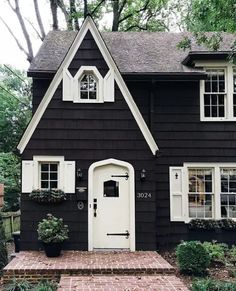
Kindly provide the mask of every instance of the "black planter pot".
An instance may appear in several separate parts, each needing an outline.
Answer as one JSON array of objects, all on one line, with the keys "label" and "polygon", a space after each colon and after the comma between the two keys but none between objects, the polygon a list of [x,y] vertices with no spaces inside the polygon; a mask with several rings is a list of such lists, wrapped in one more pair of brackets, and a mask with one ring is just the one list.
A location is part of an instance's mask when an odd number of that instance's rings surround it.
[{"label": "black planter pot", "polygon": [[45,252],[47,257],[56,257],[60,256],[62,248],[62,243],[43,243]]}]

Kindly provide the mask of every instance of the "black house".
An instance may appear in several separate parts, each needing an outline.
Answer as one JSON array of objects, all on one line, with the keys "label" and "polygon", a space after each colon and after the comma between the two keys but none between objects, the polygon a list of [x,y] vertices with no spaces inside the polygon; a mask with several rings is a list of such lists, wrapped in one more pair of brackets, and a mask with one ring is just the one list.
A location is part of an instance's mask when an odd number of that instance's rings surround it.
[{"label": "black house", "polygon": [[[65,31],[50,31],[27,73],[33,78],[33,116],[18,146],[22,159],[22,196],[21,245],[23,250],[39,249],[36,228],[39,221],[49,213],[63,218],[70,228],[70,238],[65,247],[69,249],[83,250],[106,249],[155,250],[160,247],[178,243],[182,239],[189,239],[188,223],[192,218],[213,219],[230,218],[236,220],[236,68],[227,59],[234,36],[225,33],[219,52],[211,52],[195,44],[189,52],[178,50],[177,45],[185,34],[140,32],[108,32],[100,34],[92,20],[88,17],[78,33]],[[39,205],[29,199],[29,193],[34,189],[47,189],[56,188],[65,191],[68,199],[60,205]]]}]

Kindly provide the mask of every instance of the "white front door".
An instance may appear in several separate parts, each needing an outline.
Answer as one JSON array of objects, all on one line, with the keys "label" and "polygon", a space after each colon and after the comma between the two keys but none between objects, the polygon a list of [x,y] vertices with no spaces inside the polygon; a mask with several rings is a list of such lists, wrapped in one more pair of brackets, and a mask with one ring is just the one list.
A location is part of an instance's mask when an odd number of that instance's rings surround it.
[{"label": "white front door", "polygon": [[134,213],[134,202],[131,200],[135,198],[132,192],[133,187],[131,187],[130,183],[134,183],[133,174],[127,166],[109,163],[94,168],[93,174],[92,176],[93,192],[90,198],[90,213],[92,221],[92,231],[93,245],[92,249],[127,249],[132,250],[131,244],[133,243],[134,239]]}]

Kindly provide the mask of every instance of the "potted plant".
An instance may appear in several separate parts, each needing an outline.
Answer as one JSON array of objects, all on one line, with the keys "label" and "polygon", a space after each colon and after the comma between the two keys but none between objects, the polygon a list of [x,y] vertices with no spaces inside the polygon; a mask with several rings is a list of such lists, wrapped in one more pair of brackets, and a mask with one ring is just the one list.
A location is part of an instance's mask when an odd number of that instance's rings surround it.
[{"label": "potted plant", "polygon": [[56,257],[60,256],[61,251],[63,242],[68,239],[68,226],[63,224],[63,220],[62,218],[58,218],[54,216],[51,214],[47,214],[47,218],[42,220],[43,221],[39,222],[37,231],[38,233],[38,239],[43,243],[45,252],[48,258],[49,257]]},{"label": "potted plant", "polygon": [[29,198],[34,201],[40,204],[55,204],[60,203],[66,200],[66,195],[63,190],[57,189],[36,189],[38,190],[34,190],[29,194]]}]

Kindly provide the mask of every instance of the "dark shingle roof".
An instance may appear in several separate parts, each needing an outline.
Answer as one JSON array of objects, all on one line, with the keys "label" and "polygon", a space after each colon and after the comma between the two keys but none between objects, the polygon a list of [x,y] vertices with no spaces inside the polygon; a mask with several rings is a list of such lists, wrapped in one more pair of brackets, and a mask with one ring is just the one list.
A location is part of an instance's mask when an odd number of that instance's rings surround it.
[{"label": "dark shingle roof", "polygon": [[[187,56],[189,52],[177,48],[177,44],[187,35],[191,38],[191,34],[187,33],[152,32],[103,32],[102,36],[118,67],[122,73],[181,73],[195,71],[194,69],[186,66],[181,63]],[[51,31],[46,37],[38,53],[31,64],[28,72],[55,72],[60,65],[76,35],[76,33],[72,31]],[[224,33],[219,52],[229,52],[231,44],[236,40],[236,35],[228,34]],[[193,41],[191,50],[195,52],[208,52],[208,49],[199,46]]]}]

